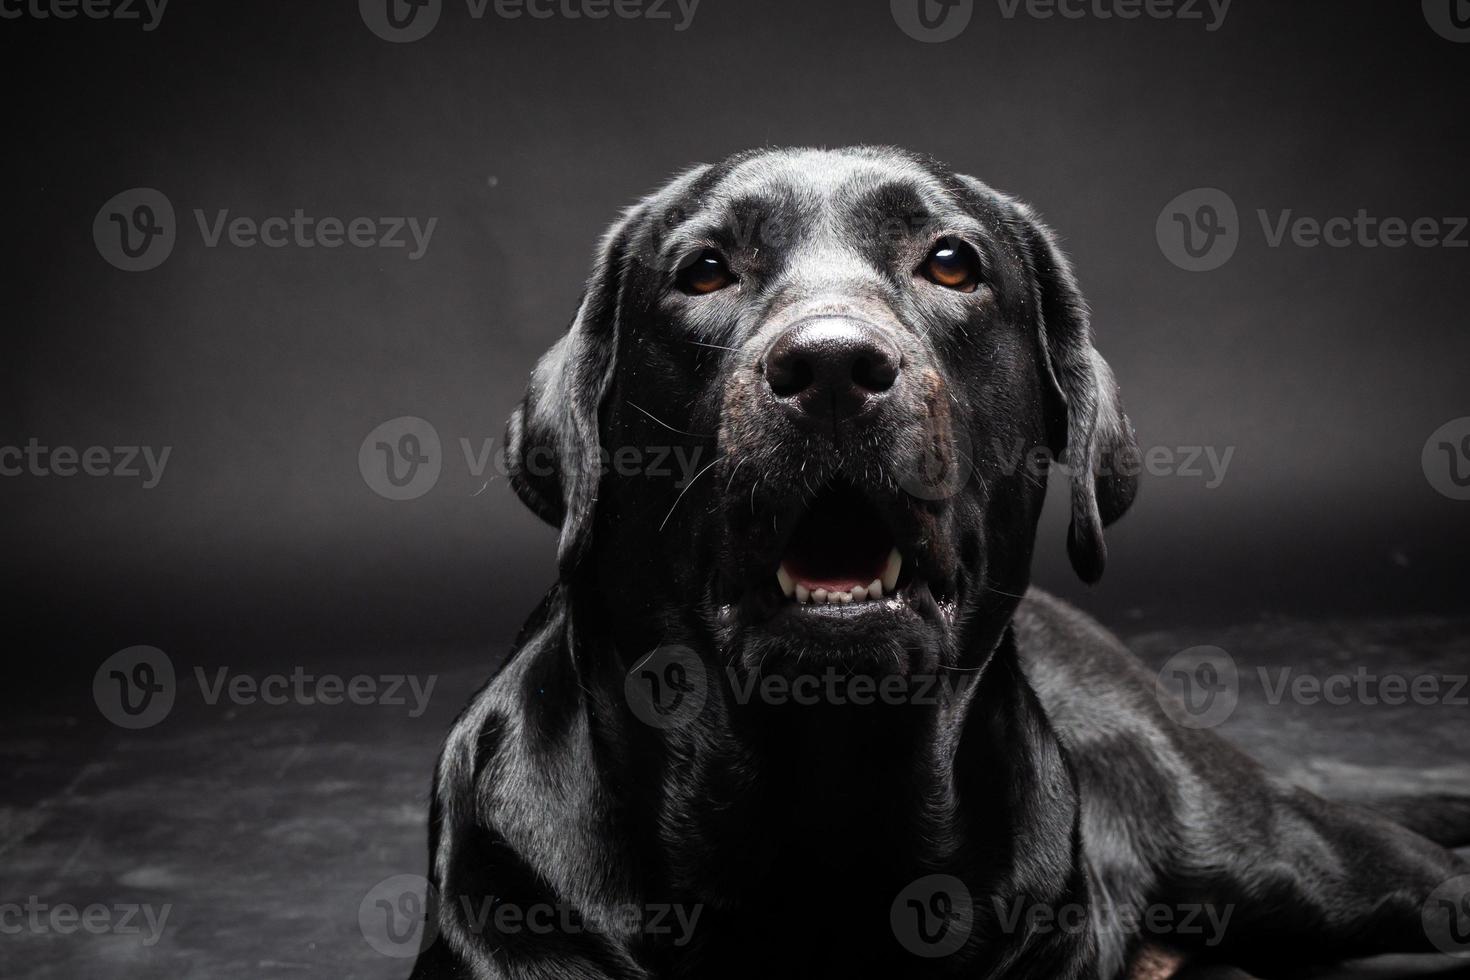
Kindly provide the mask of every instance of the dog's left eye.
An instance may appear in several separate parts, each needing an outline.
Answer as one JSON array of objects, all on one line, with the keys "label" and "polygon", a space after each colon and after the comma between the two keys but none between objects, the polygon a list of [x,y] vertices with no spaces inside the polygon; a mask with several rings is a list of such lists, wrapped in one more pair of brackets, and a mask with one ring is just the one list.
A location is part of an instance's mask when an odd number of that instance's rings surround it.
[{"label": "dog's left eye", "polygon": [[676,281],[679,289],[687,294],[694,295],[703,295],[715,292],[732,285],[736,279],[721,254],[716,249],[706,249],[680,267]]},{"label": "dog's left eye", "polygon": [[981,263],[978,255],[969,244],[955,237],[946,237],[939,240],[919,269],[920,274],[933,283],[951,289],[967,293],[975,291],[981,280]]}]

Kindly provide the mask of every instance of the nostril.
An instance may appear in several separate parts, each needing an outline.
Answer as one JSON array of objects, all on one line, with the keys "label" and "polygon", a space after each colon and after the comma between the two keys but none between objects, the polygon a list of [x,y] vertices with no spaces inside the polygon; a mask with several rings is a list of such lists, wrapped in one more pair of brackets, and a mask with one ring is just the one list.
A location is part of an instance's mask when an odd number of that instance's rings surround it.
[{"label": "nostril", "polygon": [[767,362],[766,375],[769,386],[776,395],[783,398],[796,395],[810,387],[815,379],[815,372],[807,359],[798,357],[785,356],[772,358]]},{"label": "nostril", "polygon": [[876,394],[884,392],[891,388],[897,379],[898,365],[892,358],[883,353],[877,353],[873,356],[860,355],[853,362],[851,376],[853,381],[859,388]]}]

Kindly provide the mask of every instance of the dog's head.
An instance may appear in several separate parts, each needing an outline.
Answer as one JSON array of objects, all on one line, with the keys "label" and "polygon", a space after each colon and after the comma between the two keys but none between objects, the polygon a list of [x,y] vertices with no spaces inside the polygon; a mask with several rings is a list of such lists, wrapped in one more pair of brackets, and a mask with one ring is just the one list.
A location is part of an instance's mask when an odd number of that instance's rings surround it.
[{"label": "dog's head", "polygon": [[1049,459],[1064,462],[1072,484],[1071,561],[1083,580],[1096,581],[1106,560],[1102,528],[1127,510],[1136,489],[1129,467],[1116,464],[1136,450],[1110,370],[1093,346],[1086,305],[1055,239],[1024,205],[929,160],[889,148],[838,151],[758,151],[690,171],[627,212],[605,236],[575,322],[539,364],[509,427],[507,449],[513,483],[526,504],[561,530],[559,558],[563,580],[589,583],[609,617],[657,638],[697,628],[716,638],[747,669],[804,663],[907,672],[924,663],[958,665],[967,628],[1008,615],[1026,585]]}]

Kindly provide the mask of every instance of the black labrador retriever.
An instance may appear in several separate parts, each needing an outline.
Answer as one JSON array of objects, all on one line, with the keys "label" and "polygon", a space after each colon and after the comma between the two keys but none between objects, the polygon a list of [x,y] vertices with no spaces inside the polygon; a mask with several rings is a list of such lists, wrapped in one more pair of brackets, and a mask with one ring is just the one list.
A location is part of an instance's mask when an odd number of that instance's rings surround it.
[{"label": "black labrador retriever", "polygon": [[1180,723],[1141,664],[1096,623],[1027,584],[1048,472],[1071,480],[1070,560],[1084,581],[1097,581],[1105,564],[1104,527],[1124,514],[1136,493],[1135,441],[1110,370],[1094,346],[1086,305],[1055,239],[1026,206],[922,156],[886,148],[752,152],[687,172],[627,212],[605,236],[574,324],[540,362],[508,427],[507,462],[520,498],[559,530],[559,582],[524,629],[514,654],[457,722],[439,760],[431,814],[431,914],[414,978],[897,977],[1111,978],[1169,976],[1181,963],[1232,964],[1264,976],[1285,976],[1309,963],[1470,943],[1466,867],[1447,849],[1470,837],[1470,805],[1452,798],[1352,808],[1279,783],[1207,729]]}]

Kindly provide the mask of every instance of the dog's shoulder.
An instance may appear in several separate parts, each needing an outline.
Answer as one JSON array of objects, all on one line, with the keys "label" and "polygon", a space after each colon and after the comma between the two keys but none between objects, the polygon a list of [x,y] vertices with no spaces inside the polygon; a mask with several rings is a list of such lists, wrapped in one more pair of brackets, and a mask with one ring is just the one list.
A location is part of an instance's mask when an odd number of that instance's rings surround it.
[{"label": "dog's shoulder", "polygon": [[[1155,787],[1154,799],[1242,799],[1248,788],[1262,785],[1258,766],[1211,728],[1181,725],[1165,703],[1174,696],[1159,684],[1158,675],[1103,626],[1073,606],[1033,588],[1021,604],[1013,620],[1021,666],[1084,784],[1108,783],[1111,773],[1124,769],[1135,782]],[[1084,793],[1092,806],[1118,802],[1109,791]],[[1150,812],[1157,828],[1165,819],[1158,807]]]},{"label": "dog's shoulder", "polygon": [[1150,729],[1164,723],[1156,698],[1154,676],[1114,633],[1081,610],[1035,587],[1020,602],[1012,622],[1022,669],[1067,742],[1086,732]]},{"label": "dog's shoulder", "polygon": [[585,733],[585,715],[571,650],[566,604],[557,590],[551,591],[524,626],[510,655],[488,683],[473,697],[450,731],[441,754],[437,787],[440,795],[473,793],[478,806],[524,798],[540,767],[575,755]]},{"label": "dog's shoulder", "polygon": [[546,597],[523,627],[506,659],[461,712],[446,739],[439,762],[438,788],[441,792],[472,785],[489,762],[513,747],[524,720],[524,693],[528,680],[547,671],[547,661],[554,662],[565,645],[566,633],[561,605],[554,591]]},{"label": "dog's shoulder", "polygon": [[592,748],[587,703],[572,655],[569,616],[564,598],[553,591],[525,627],[514,651],[490,682],[478,692],[452,728],[441,753],[434,792],[439,828],[436,864],[444,872],[450,868],[455,841],[491,841],[497,862],[509,860],[566,895],[583,896],[611,893],[616,873],[604,852],[609,835],[610,792]]},{"label": "dog's shoulder", "polygon": [[1018,606],[1011,622],[1023,660],[1050,663],[1061,661],[1096,662],[1100,657],[1111,662],[1121,659],[1131,663],[1138,663],[1133,656],[1115,635],[1095,619],[1074,606],[1039,588],[1030,587]]}]

